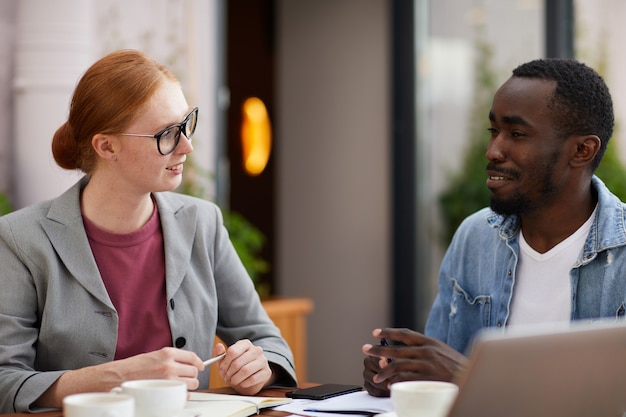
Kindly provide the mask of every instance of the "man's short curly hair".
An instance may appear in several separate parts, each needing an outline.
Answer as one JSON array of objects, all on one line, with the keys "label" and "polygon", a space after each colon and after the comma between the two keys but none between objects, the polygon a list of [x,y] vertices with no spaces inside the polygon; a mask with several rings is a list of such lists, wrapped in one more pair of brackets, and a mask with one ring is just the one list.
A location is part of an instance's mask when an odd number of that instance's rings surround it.
[{"label": "man's short curly hair", "polygon": [[513,77],[536,78],[555,81],[556,85],[554,95],[547,107],[552,110],[559,133],[567,137],[574,135],[597,135],[601,141],[601,146],[591,166],[593,172],[597,168],[601,161],[613,132],[614,124],[614,116],[612,100],[609,90],[602,77],[594,70],[583,63],[572,59],[562,59],[552,58],[535,60],[522,64],[513,70]]}]

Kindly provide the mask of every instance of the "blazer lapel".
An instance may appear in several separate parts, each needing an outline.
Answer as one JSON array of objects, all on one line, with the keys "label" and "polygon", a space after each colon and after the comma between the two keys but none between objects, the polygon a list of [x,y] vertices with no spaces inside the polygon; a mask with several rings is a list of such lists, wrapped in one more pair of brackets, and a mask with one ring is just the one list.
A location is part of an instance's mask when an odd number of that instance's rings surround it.
[{"label": "blazer lapel", "polygon": [[191,207],[185,207],[183,201],[177,197],[175,193],[154,193],[159,209],[159,213],[164,239],[166,280],[167,299],[171,299],[180,286],[189,267],[196,226],[196,213],[190,213]]},{"label": "blazer lapel", "polygon": [[42,220],[42,226],[59,257],[71,275],[88,291],[99,300],[111,308],[114,309],[101,277],[86,235],[80,210],[80,191],[88,181],[87,177],[83,177],[80,181],[59,197],[53,202],[46,218]]}]

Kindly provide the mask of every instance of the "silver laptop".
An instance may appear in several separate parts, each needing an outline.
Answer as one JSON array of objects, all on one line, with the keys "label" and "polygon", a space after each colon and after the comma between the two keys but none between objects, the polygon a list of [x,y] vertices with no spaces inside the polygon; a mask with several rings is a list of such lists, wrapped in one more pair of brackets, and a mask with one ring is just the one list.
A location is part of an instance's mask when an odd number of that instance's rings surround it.
[{"label": "silver laptop", "polygon": [[513,329],[506,333],[489,331],[479,335],[473,345],[468,366],[456,382],[460,387],[458,396],[449,413],[449,417],[621,417],[626,411],[626,323],[579,324],[554,328]]}]

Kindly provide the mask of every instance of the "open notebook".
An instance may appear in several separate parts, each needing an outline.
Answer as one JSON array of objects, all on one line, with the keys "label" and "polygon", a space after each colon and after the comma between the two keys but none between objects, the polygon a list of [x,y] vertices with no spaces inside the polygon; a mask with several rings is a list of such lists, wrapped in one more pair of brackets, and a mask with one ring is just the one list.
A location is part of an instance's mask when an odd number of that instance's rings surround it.
[{"label": "open notebook", "polygon": [[208,393],[191,392],[186,405],[186,410],[192,410],[194,416],[211,417],[244,417],[257,414],[260,409],[271,407],[291,402],[292,400],[288,398],[248,396]]}]

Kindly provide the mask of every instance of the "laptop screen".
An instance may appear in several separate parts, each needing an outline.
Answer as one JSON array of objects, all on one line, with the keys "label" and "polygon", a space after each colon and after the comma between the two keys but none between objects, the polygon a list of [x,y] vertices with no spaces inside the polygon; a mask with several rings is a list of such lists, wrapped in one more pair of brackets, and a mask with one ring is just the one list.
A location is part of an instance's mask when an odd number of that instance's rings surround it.
[{"label": "laptop screen", "polygon": [[531,417],[622,416],[626,409],[626,323],[615,323],[597,322],[550,328],[546,327],[520,328],[505,332],[486,331],[478,335],[471,351],[468,366],[456,382],[460,387],[458,396],[449,413],[449,417]]}]

